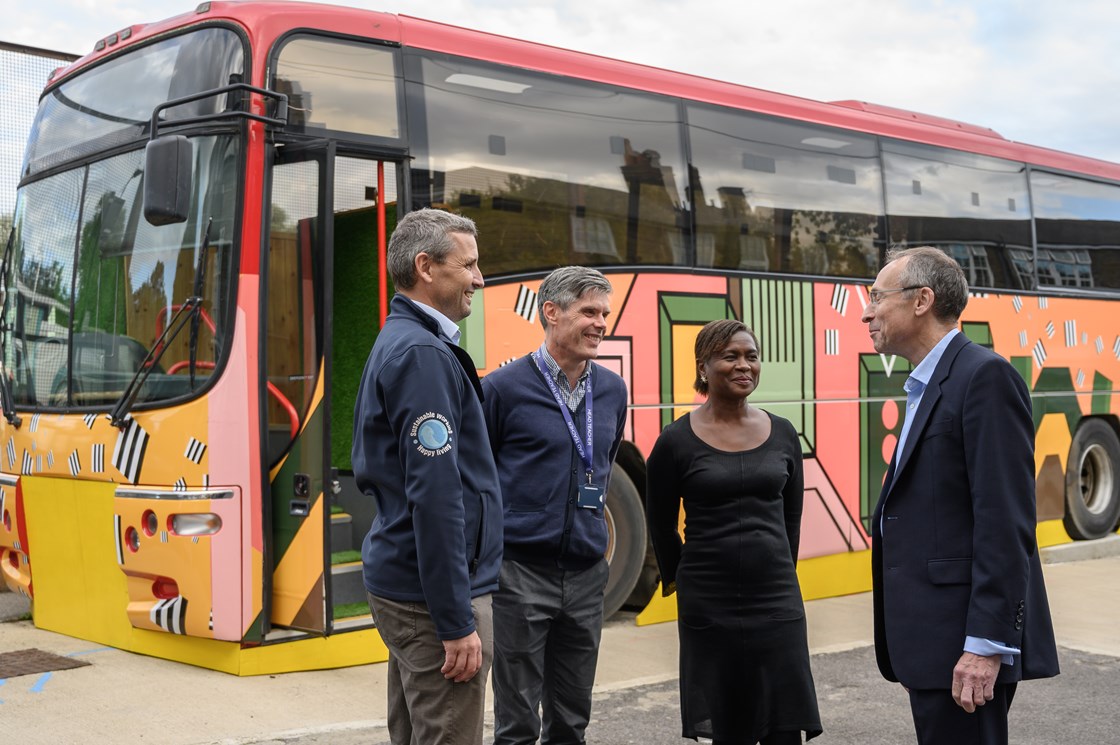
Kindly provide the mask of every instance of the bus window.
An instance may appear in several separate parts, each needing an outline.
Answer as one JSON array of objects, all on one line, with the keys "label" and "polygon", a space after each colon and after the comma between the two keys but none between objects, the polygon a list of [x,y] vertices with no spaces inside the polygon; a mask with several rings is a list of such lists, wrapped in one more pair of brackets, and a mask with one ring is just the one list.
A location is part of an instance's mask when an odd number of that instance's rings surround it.
[{"label": "bus window", "polygon": [[[882,193],[875,138],[702,105],[688,106],[689,137],[693,167],[690,199],[694,205],[699,264],[721,268],[852,277],[873,277],[878,269],[882,237]],[[706,237],[712,248],[702,252]]]},{"label": "bus window", "polygon": [[319,194],[321,164],[314,160],[278,164],[273,171],[269,234],[267,319],[266,324],[266,372],[268,383],[280,394],[268,396],[268,429],[267,462],[274,465],[296,436],[285,401],[295,406],[299,421],[304,421],[318,382],[322,340],[320,331],[322,256],[320,243]]},{"label": "bus window", "polygon": [[681,227],[686,177],[676,103],[666,98],[428,53],[406,56],[406,87],[412,155],[412,199],[414,207],[437,206],[453,209],[477,221],[485,246],[482,267],[486,274],[522,272],[570,264],[598,265],[625,264],[690,265],[688,242]]},{"label": "bus window", "polygon": [[1032,170],[1031,181],[1038,245],[1038,281],[1040,286],[1091,288],[1120,288],[1120,187]]},{"label": "bus window", "polygon": [[77,238],[77,222],[60,217],[78,215],[83,173],[72,170],[29,185],[21,191],[15,216],[16,233],[13,248],[13,275],[7,282],[6,321],[10,326],[4,366],[11,376],[14,401],[17,405],[42,406],[65,402],[69,371],[68,354],[69,311],[71,306],[74,248]]},{"label": "bus window", "polygon": [[400,138],[398,103],[398,78],[395,52],[385,47],[343,40],[298,36],[283,44],[276,63],[275,89],[289,95],[289,129],[305,131],[326,130],[393,138]]},{"label": "bus window", "polygon": [[1030,207],[1024,166],[1020,163],[940,148],[884,140],[882,146],[890,240],[893,245],[935,245],[948,252],[961,264],[972,287],[1032,289]]}]

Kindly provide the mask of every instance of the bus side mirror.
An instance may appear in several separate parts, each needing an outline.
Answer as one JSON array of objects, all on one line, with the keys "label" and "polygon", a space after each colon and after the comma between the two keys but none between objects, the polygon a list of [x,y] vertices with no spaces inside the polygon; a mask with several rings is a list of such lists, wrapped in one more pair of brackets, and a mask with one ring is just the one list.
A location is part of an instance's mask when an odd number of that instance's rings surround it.
[{"label": "bus side mirror", "polygon": [[186,222],[189,212],[192,186],[191,182],[193,158],[193,148],[189,139],[181,135],[164,135],[148,142],[145,153],[144,198],[144,216],[150,224],[158,226]]}]

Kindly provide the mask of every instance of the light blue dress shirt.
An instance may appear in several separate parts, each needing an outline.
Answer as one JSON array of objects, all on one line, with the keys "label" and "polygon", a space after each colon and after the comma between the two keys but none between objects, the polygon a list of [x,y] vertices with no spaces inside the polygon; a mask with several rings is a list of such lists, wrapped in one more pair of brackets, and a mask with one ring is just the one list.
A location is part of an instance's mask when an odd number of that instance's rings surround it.
[{"label": "light blue dress shirt", "polygon": [[[913,370],[904,385],[907,396],[905,419],[896,448],[896,460],[903,453],[914,414],[920,405],[923,395],[932,375],[953,337],[960,333],[958,329],[951,329]],[[983,656],[1000,654],[1002,663],[1011,665],[1020,652],[1018,648],[991,640],[967,636],[964,645],[964,651]],[[882,532],[883,526],[882,521],[880,527]]]},{"label": "light blue dress shirt", "polygon": [[453,344],[458,345],[461,337],[461,330],[458,325],[452,321],[446,316],[434,308],[414,299],[410,298],[422,310],[437,321],[441,331]]}]

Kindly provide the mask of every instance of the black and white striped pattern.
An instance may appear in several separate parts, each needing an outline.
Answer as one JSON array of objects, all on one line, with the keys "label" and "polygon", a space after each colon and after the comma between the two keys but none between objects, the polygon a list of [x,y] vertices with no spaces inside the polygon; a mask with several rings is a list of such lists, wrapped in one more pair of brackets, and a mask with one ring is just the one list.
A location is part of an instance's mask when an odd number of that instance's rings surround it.
[{"label": "black and white striped pattern", "polygon": [[179,634],[185,634],[185,621],[187,600],[181,596],[160,600],[153,606],[150,612],[150,619],[152,623],[172,633]]},{"label": "black and white striped pattern", "polygon": [[33,433],[37,432],[39,421],[41,417],[41,414],[36,414],[31,417],[29,428],[29,432]]},{"label": "black and white striped pattern", "polygon": [[1079,388],[1084,385],[1085,375],[1083,370],[1079,369],[1077,375],[1076,380],[1076,384]]},{"label": "black and white striped pattern", "polygon": [[1052,321],[1048,321],[1045,328],[1046,333],[1048,338],[1053,338],[1055,333],[1055,327]]},{"label": "black and white striped pattern", "polygon": [[3,487],[0,487],[0,518],[1,520],[4,513],[5,513],[6,491]]},{"label": "black and white striped pattern", "polygon": [[535,321],[537,316],[537,293],[529,288],[524,284],[519,287],[517,300],[515,306],[515,312],[527,321],[531,323]]},{"label": "black and white striped pattern", "polygon": [[160,542],[166,544],[169,540],[169,533],[166,529],[162,531],[161,530],[159,536],[160,538]]},{"label": "black and white striped pattern", "polygon": [[124,538],[121,523],[121,516],[115,513],[114,518],[115,543],[116,557],[119,565],[123,566],[124,562]]},{"label": "black and white striped pattern", "polygon": [[87,428],[88,429],[92,429],[97,419],[97,414],[91,413],[83,416],[83,420]]},{"label": "black and white striped pattern", "polygon": [[9,439],[7,446],[8,468],[10,470],[14,468],[16,461],[16,454],[14,441],[14,437]]},{"label": "black and white striped pattern", "polygon": [[831,306],[836,312],[842,316],[846,315],[846,311],[850,297],[850,292],[847,287],[841,284],[835,284],[831,300]]},{"label": "black and white striped pattern", "polygon": [[1066,347],[1073,347],[1077,345],[1077,340],[1076,321],[1071,319],[1064,322],[1064,334]]},{"label": "black and white striped pattern", "polygon": [[1048,298],[1039,296],[1038,301],[1038,307],[1041,309],[1048,309]]},{"label": "black and white striped pattern", "polygon": [[188,441],[185,453],[184,454],[186,458],[199,465],[208,447],[192,436]]},{"label": "black and white striped pattern", "polygon": [[1097,354],[1101,354],[1104,349],[1104,343],[1102,337],[1098,336],[1095,341],[1095,347]]},{"label": "black and white striped pattern", "polygon": [[185,491],[187,488],[187,483],[185,478],[181,477],[174,482],[173,487],[173,491]]},{"label": "black and white striped pattern", "polygon": [[499,367],[503,367],[513,362],[517,359],[519,358],[515,357],[512,357],[499,363]]},{"label": "black and white striped pattern", "polygon": [[1026,348],[1028,343],[1028,336],[1026,331],[1022,330],[1019,334],[1019,342],[1021,348]]},{"label": "black and white striped pattern", "polygon": [[81,465],[79,453],[77,449],[75,449],[68,458],[68,468],[71,476],[78,476],[81,472]]},{"label": "black and white striped pattern", "polygon": [[1117,336],[1113,346],[1113,351],[1115,356],[1120,360],[1120,336]]},{"label": "black and white striped pattern", "polygon": [[135,420],[129,417],[126,428],[117,435],[113,456],[113,464],[126,480],[133,483],[137,482],[143,464],[143,460],[149,435]]},{"label": "black and white striped pattern", "polygon": [[825,329],[825,354],[829,356],[834,356],[839,355],[839,330],[835,329]]},{"label": "black and white striped pattern", "polygon": [[105,445],[97,443],[91,446],[91,464],[90,469],[92,473],[103,473],[105,469]]},{"label": "black and white striped pattern", "polygon": [[1018,296],[1014,296],[1012,300],[1013,306],[1016,313],[1021,312],[1022,308],[1022,299]]},{"label": "black and white striped pattern", "polygon": [[30,452],[24,449],[21,468],[21,473],[25,475],[33,474],[34,458]]},{"label": "black and white striped pattern", "polygon": [[1035,345],[1032,352],[1035,362],[1040,368],[1043,366],[1047,356],[1042,340],[1040,338]]}]

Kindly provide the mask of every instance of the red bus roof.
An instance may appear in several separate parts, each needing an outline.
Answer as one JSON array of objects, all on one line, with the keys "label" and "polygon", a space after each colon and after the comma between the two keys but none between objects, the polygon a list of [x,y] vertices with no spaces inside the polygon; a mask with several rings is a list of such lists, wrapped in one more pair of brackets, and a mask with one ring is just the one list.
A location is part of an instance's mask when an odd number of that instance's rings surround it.
[{"label": "red bus roof", "polygon": [[314,30],[360,38],[373,38],[416,48],[650,92],[803,121],[1004,158],[1082,174],[1120,180],[1120,164],[1011,141],[988,128],[895,108],[855,101],[822,102],[550,46],[412,17],[337,6],[298,2],[216,2],[202,3],[194,10],[157,23],[135,26],[106,38],[118,40],[81,59],[55,76],[57,80],[119,49],[186,26],[214,20],[234,21],[246,30],[253,48],[255,84],[263,85],[264,60],[276,38],[294,29]]}]

